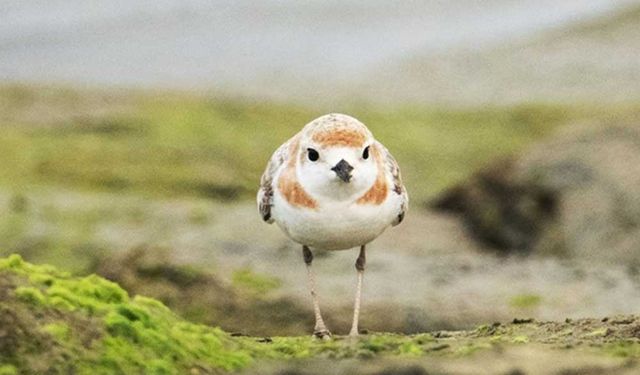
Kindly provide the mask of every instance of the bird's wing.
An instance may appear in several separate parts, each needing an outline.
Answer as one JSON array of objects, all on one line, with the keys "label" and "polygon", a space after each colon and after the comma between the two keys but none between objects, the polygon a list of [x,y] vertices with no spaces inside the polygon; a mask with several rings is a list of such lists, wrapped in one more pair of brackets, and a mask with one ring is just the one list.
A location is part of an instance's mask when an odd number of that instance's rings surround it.
[{"label": "bird's wing", "polygon": [[400,195],[401,199],[401,205],[397,216],[392,225],[394,226],[400,224],[403,220],[408,209],[409,198],[405,187],[404,186],[402,181],[400,168],[396,160],[388,150],[382,144],[378,143],[382,151],[383,160],[387,169],[391,176],[393,186],[392,190],[394,194]]},{"label": "bird's wing", "polygon": [[289,140],[279,147],[274,153],[269,161],[260,181],[260,187],[258,191],[257,198],[258,208],[263,220],[268,223],[273,223],[274,220],[271,214],[271,209],[273,205],[274,188],[273,184],[276,173],[285,162],[289,154],[289,148],[292,142]]}]

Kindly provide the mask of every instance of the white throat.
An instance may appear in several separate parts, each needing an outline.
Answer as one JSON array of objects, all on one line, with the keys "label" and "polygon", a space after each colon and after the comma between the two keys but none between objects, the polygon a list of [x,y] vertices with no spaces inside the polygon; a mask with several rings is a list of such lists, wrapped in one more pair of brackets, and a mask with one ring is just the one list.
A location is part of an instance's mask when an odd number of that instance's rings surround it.
[{"label": "white throat", "polygon": [[329,163],[323,168],[297,168],[297,174],[298,180],[302,186],[312,197],[331,202],[351,202],[355,201],[364,195],[374,184],[378,174],[375,162],[368,164],[358,162],[354,162],[354,168],[349,182],[346,182],[339,178],[335,172],[330,169],[333,163]]}]

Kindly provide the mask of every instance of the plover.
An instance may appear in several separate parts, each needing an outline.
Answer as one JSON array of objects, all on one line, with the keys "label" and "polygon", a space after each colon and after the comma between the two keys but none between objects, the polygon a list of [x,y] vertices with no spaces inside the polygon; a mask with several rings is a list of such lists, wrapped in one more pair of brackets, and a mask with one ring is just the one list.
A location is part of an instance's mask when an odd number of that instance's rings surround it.
[{"label": "plover", "polygon": [[396,161],[386,148],[375,139],[367,127],[355,118],[341,114],[327,114],[312,121],[299,132],[277,149],[271,158],[262,177],[257,199],[259,211],[264,221],[277,224],[288,237],[302,246],[303,258],[307,268],[308,280],[315,316],[314,336],[321,338],[330,338],[331,334],[321,316],[312,268],[313,254],[311,250],[342,250],[359,248],[360,252],[355,264],[357,280],[351,336],[357,336],[363,278],[366,260],[365,247],[387,228],[401,223],[408,208],[408,194],[401,180],[400,169]]}]

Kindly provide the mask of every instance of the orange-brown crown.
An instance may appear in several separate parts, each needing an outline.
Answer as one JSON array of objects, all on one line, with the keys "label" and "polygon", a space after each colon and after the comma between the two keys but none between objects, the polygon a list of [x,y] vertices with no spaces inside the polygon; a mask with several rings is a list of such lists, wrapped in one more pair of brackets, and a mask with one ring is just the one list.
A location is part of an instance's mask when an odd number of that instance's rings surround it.
[{"label": "orange-brown crown", "polygon": [[355,147],[359,148],[364,146],[367,139],[372,138],[371,134],[365,125],[356,119],[352,117],[340,114],[330,114],[318,118],[307,125],[303,131],[309,135],[312,142],[324,147],[338,146],[347,147]]}]

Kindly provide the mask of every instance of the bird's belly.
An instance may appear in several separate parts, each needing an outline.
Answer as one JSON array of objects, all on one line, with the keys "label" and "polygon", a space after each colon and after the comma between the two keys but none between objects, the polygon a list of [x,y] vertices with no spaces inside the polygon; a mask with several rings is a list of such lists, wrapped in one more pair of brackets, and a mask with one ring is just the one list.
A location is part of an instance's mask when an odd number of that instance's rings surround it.
[{"label": "bird's belly", "polygon": [[289,237],[298,243],[315,248],[327,250],[343,250],[367,244],[380,235],[391,223],[396,215],[391,202],[386,202],[381,205],[335,204],[324,206],[315,210],[304,208],[293,207],[283,202],[279,205],[277,201],[274,207],[278,207],[274,215],[276,222]]}]

